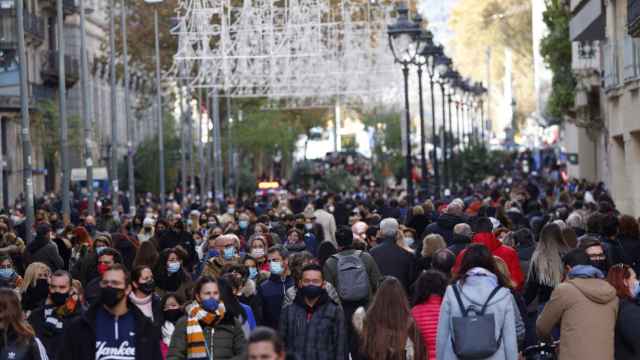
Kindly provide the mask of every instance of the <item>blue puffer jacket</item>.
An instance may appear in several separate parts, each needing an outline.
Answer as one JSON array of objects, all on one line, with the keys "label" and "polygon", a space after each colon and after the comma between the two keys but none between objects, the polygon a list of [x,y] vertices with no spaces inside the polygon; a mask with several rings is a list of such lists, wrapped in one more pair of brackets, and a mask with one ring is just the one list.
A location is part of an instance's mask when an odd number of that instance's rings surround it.
[{"label": "blue puffer jacket", "polygon": [[278,329],[280,315],[285,295],[288,288],[294,286],[294,282],[291,277],[287,277],[284,279],[278,275],[271,275],[269,279],[264,281],[258,288],[258,295],[261,299],[263,305],[262,310],[263,308],[263,325],[268,326],[274,329]]}]

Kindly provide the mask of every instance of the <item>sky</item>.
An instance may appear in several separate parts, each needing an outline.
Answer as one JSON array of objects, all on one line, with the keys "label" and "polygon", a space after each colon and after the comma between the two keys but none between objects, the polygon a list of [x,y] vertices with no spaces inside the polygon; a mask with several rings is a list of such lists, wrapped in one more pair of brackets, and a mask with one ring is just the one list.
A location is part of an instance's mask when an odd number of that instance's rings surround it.
[{"label": "sky", "polygon": [[436,41],[443,43],[447,43],[452,34],[449,30],[448,25],[448,19],[452,9],[457,0],[418,0],[418,8],[422,17],[428,19],[429,23],[429,27],[434,34]]}]

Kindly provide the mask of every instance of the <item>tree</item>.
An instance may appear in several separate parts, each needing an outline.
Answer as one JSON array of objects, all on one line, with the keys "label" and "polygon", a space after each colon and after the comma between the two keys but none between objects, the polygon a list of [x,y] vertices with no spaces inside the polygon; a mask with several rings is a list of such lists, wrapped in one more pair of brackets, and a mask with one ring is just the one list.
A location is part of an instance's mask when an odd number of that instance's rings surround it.
[{"label": "tree", "polygon": [[451,55],[461,74],[471,76],[474,80],[485,81],[486,76],[485,55],[488,48],[492,52],[491,72],[492,98],[488,116],[494,121],[500,114],[502,104],[499,95],[502,88],[505,71],[505,48],[510,48],[513,52],[513,77],[514,93],[518,104],[517,116],[520,123],[531,113],[535,110],[535,104],[533,72],[532,18],[530,0],[459,0],[454,8],[449,21],[450,26],[455,36],[445,49],[452,50]]},{"label": "tree", "polygon": [[542,39],[541,46],[541,53],[545,61],[553,73],[551,94],[550,95],[546,110],[549,115],[557,120],[555,122],[561,122],[564,115],[568,113],[574,106],[574,102],[576,89],[576,80],[572,68],[572,46],[569,31],[569,23],[571,16],[570,9],[559,0],[547,0],[547,9],[543,15],[543,19],[549,30],[548,34]]}]

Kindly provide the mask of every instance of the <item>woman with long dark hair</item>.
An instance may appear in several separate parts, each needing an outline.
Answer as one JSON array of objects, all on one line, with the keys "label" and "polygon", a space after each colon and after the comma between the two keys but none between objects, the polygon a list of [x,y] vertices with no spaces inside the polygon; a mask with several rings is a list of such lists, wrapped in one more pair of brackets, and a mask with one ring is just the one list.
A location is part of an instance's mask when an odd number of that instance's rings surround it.
[{"label": "woman with long dark hair", "polygon": [[46,352],[41,342],[35,337],[35,333],[32,327],[25,319],[24,313],[22,312],[18,296],[14,290],[6,288],[0,288],[0,322],[3,326],[0,330],[0,358],[5,359],[28,360],[42,360],[47,359]]},{"label": "woman with long dark hair", "polygon": [[463,318],[463,311],[472,309],[478,312],[486,305],[484,314],[492,314],[494,318],[494,334],[465,334],[469,336],[482,336],[493,337],[497,342],[497,351],[486,359],[497,360],[518,360],[518,351],[515,314],[517,310],[514,304],[513,297],[509,289],[510,281],[498,271],[493,255],[487,247],[481,244],[473,244],[468,247],[463,256],[460,268],[454,279],[454,283],[447,288],[441,308],[436,346],[438,360],[455,360],[459,358],[457,351],[453,346],[453,327],[454,319]]},{"label": "woman with long dark hair", "polygon": [[610,267],[607,277],[608,282],[614,287],[620,300],[619,309],[616,325],[614,347],[616,360],[626,360],[637,359],[640,355],[640,334],[637,330],[640,325],[640,302],[637,296],[640,288],[636,272],[629,265],[623,264],[618,264]]},{"label": "woman with long dark hair", "polygon": [[427,351],[422,337],[412,316],[407,297],[402,284],[395,277],[387,277],[381,283],[366,313],[362,307],[357,310],[353,317],[354,326],[359,335],[360,343],[358,358],[364,360],[427,360]]},{"label": "woman with long dark hair", "polygon": [[423,340],[427,347],[429,360],[436,360],[436,339],[441,305],[447,285],[447,276],[438,270],[426,270],[419,276],[414,285],[414,290],[413,307],[411,312],[422,335]]}]

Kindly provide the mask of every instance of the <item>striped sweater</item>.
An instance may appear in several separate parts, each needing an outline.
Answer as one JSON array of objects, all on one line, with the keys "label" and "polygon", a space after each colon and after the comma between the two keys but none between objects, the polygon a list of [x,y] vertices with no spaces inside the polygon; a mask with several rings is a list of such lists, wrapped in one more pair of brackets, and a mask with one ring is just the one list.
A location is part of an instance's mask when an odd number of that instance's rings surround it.
[{"label": "striped sweater", "polygon": [[429,360],[436,360],[436,339],[438,328],[438,324],[441,304],[443,300],[442,296],[436,295],[431,295],[426,301],[415,306],[411,311],[417,325],[422,335],[424,342],[427,346],[428,356]]}]

